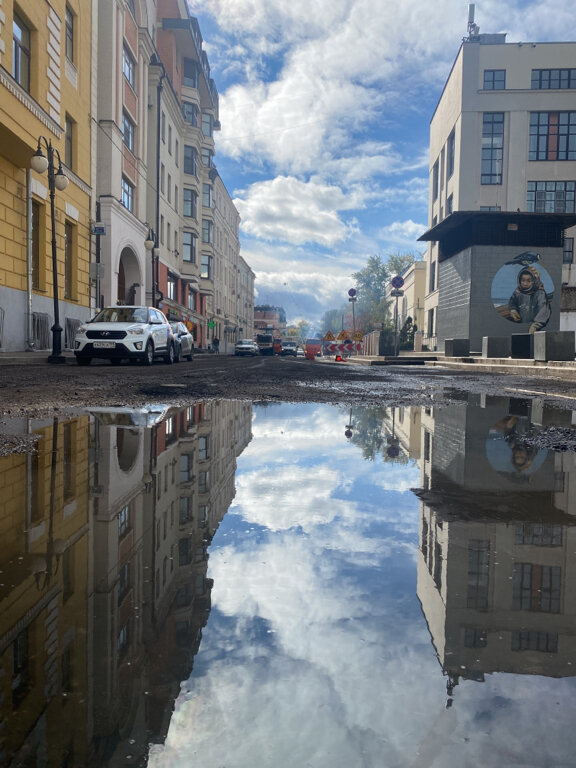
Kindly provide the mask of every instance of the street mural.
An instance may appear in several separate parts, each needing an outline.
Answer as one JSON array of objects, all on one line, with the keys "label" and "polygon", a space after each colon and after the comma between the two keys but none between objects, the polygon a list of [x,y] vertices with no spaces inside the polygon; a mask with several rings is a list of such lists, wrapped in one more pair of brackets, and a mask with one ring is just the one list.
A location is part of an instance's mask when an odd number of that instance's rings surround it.
[{"label": "street mural", "polygon": [[540,264],[540,255],[533,252],[523,252],[504,264],[495,275],[492,283],[491,298],[496,311],[504,318],[519,325],[528,326],[528,332],[532,333],[544,329],[551,317],[554,294],[554,283],[548,272]]}]

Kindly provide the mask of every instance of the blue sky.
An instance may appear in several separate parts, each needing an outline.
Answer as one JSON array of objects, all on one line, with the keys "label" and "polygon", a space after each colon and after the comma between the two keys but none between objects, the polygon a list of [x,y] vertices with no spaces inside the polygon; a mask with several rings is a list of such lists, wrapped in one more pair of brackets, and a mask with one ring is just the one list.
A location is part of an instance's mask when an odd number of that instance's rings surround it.
[{"label": "blue sky", "polygon": [[[324,311],[346,303],[352,273],[364,267],[371,254],[423,253],[418,237],[427,229],[428,155],[428,124],[467,28],[468,3],[457,0],[289,0],[188,0],[192,15],[198,17],[213,76],[219,91],[222,129],[216,136],[216,165],[240,213],[242,254],[256,273],[256,302],[284,306],[288,321],[318,320]],[[475,4],[475,20],[482,33],[507,32],[507,42],[573,40],[573,5],[566,0],[542,2],[484,0]]]}]

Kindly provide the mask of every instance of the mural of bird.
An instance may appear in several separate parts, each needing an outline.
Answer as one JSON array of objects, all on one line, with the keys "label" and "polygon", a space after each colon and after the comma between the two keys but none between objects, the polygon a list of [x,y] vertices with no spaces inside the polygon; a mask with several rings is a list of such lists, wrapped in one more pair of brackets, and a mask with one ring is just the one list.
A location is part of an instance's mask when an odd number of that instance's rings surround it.
[{"label": "mural of bird", "polygon": [[512,260],[505,262],[506,265],[523,266],[528,266],[537,263],[540,259],[540,255],[536,253],[532,252],[524,252],[512,258]]}]

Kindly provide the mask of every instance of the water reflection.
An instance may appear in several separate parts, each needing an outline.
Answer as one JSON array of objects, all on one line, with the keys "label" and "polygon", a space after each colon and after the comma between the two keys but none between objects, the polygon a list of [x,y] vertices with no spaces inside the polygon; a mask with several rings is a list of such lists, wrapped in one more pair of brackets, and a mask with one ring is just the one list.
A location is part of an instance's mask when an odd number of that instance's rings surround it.
[{"label": "water reflection", "polygon": [[208,546],[233,497],[236,457],[250,440],[251,406],[240,403],[216,402],[183,408],[95,410],[69,420],[11,422],[12,430],[37,435],[37,452],[0,458],[0,491],[2,504],[0,648],[3,684],[0,765],[37,766],[144,765],[150,742],[163,742],[181,681],[189,675],[209,612],[212,582],[207,576]]},{"label": "water reflection", "polygon": [[1,766],[189,766],[268,767],[435,766],[570,765],[576,744],[572,720],[575,697],[576,603],[571,596],[576,549],[574,518],[575,455],[543,449],[532,440],[535,432],[572,423],[572,414],[552,409],[540,401],[474,397],[450,408],[373,408],[227,402],[196,403],[186,408],[94,409],[68,420],[22,421],[11,428],[37,435],[37,453],[0,458],[0,496],[3,506],[0,558]]}]

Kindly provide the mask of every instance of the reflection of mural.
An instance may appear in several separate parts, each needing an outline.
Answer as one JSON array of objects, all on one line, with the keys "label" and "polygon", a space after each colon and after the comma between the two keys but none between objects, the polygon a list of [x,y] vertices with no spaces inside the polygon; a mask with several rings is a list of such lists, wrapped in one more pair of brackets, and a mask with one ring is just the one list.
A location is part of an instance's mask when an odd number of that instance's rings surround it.
[{"label": "reflection of mural", "polygon": [[528,332],[533,333],[545,327],[550,319],[551,315],[551,303],[554,293],[554,284],[548,272],[541,267],[535,267],[540,258],[539,254],[529,252],[525,252],[508,261],[495,275],[492,285],[492,300],[495,307],[501,316],[515,323],[528,325]]},{"label": "reflection of mural", "polygon": [[492,467],[497,471],[509,473],[516,477],[525,477],[533,473],[542,466],[549,451],[539,449],[526,439],[532,426],[528,419],[510,415],[506,415],[491,427],[486,444],[486,455]]}]

